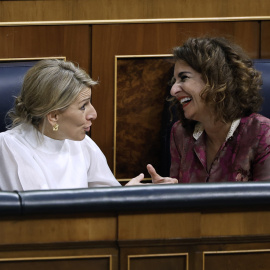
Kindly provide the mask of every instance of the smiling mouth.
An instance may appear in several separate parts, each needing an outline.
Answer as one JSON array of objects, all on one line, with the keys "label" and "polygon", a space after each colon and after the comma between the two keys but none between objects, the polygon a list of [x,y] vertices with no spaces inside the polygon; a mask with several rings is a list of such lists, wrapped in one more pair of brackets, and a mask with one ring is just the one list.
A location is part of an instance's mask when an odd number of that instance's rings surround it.
[{"label": "smiling mouth", "polygon": [[190,97],[183,97],[179,99],[179,101],[183,107],[187,106],[192,100],[192,98]]}]

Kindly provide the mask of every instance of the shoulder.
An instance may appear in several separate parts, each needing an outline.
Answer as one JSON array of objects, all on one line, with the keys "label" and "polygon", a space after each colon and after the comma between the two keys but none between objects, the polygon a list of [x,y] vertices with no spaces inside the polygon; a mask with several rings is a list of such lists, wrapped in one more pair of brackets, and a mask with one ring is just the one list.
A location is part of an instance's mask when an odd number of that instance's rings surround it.
[{"label": "shoulder", "polygon": [[17,163],[24,164],[26,160],[28,162],[32,162],[29,160],[32,160],[33,156],[33,152],[31,147],[25,138],[25,135],[23,131],[19,127],[0,133],[0,159],[4,159],[11,167],[12,163],[14,166],[18,166],[13,164],[19,164]]},{"label": "shoulder", "polygon": [[183,131],[184,129],[180,120],[176,122],[175,122],[172,127],[172,132],[175,133],[180,132],[178,131]]},{"label": "shoulder", "polygon": [[248,140],[247,144],[251,144],[254,140],[258,142],[259,144],[264,143],[262,144],[270,145],[270,119],[267,118],[259,114],[254,113],[247,117],[242,118],[240,124],[240,128],[239,133],[242,143],[243,143],[247,140]]},{"label": "shoulder", "polygon": [[[250,128],[254,128],[268,130],[270,129],[270,119],[259,114],[255,113],[254,113],[249,116],[245,117],[241,119],[241,125],[250,131]],[[252,130],[253,132],[256,130]]]},{"label": "shoulder", "polygon": [[1,145],[4,143],[8,144],[16,141],[20,138],[22,134],[21,135],[21,131],[19,127],[16,127],[16,128],[2,132],[0,134],[0,141]]},{"label": "shoulder", "polygon": [[178,137],[176,138],[182,137],[180,138],[187,137],[192,137],[192,134],[194,130],[190,131],[190,132],[185,128],[183,126],[180,120],[176,122],[175,122],[172,127],[171,132],[171,136],[174,137]]},{"label": "shoulder", "polygon": [[89,155],[96,158],[105,158],[104,154],[103,153],[97,144],[96,144],[87,134],[83,140],[79,142],[83,151],[86,155]]},{"label": "shoulder", "polygon": [[100,149],[94,141],[87,135],[86,135],[84,139],[80,142],[84,147],[90,148],[94,151],[100,151]]}]

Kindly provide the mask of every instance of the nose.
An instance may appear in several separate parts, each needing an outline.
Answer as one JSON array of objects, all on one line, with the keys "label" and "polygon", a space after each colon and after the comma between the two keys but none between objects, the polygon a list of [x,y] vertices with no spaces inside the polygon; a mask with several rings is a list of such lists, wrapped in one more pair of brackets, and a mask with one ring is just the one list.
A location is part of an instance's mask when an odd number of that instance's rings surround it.
[{"label": "nose", "polygon": [[179,83],[174,83],[172,87],[171,86],[170,94],[175,97],[176,97],[179,92],[181,92],[181,87]]},{"label": "nose", "polygon": [[90,103],[89,109],[87,113],[87,119],[90,120],[95,120],[97,117],[97,113],[93,105],[91,104]]}]

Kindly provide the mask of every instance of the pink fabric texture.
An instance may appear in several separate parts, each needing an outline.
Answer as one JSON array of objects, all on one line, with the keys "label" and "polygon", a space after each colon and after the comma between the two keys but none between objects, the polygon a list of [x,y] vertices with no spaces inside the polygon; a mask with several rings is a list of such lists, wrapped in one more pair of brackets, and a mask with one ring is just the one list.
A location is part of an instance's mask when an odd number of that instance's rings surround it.
[{"label": "pink fabric texture", "polygon": [[205,141],[206,137],[205,131],[196,141],[193,136],[188,134],[179,121],[174,124],[171,133],[171,163],[170,176],[178,179],[179,183],[210,182],[223,182],[246,181],[270,181],[270,119],[258,114],[251,114],[250,116],[242,118],[239,125],[231,137],[230,137],[223,143],[214,160],[209,171],[207,171],[206,156],[206,145]]}]

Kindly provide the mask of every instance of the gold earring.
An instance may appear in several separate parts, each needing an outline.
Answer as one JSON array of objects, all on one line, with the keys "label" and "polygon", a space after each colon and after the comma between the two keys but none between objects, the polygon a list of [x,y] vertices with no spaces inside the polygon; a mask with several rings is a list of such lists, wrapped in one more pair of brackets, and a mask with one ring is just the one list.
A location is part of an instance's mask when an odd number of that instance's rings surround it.
[{"label": "gold earring", "polygon": [[53,127],[53,131],[58,131],[59,125],[57,124],[56,123]]}]

